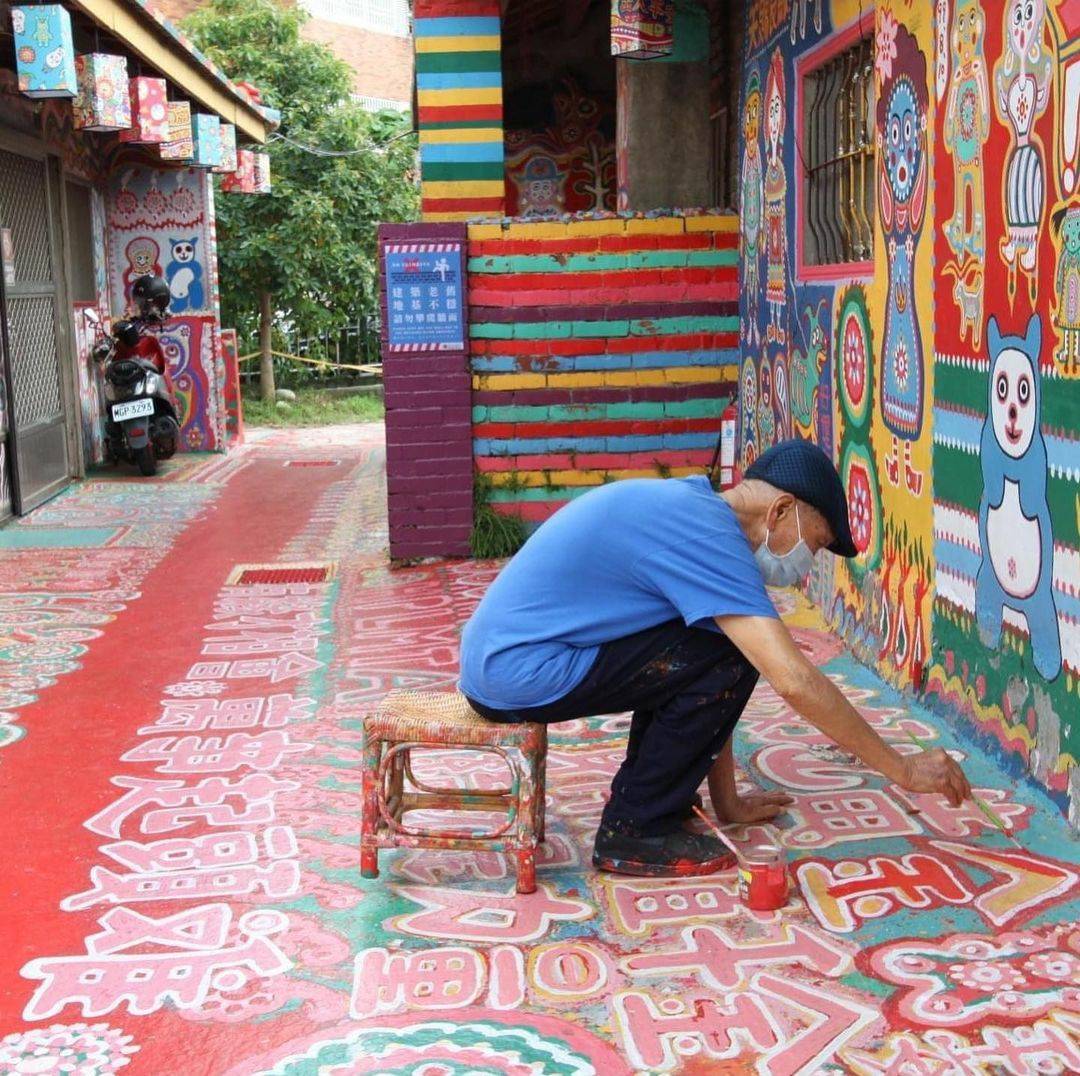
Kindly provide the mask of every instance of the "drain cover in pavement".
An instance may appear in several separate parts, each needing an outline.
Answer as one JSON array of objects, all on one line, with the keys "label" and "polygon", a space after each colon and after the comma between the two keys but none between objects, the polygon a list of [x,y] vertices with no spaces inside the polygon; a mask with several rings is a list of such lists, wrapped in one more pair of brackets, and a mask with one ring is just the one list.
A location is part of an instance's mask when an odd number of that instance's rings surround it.
[{"label": "drain cover in pavement", "polygon": [[328,582],[334,576],[335,564],[327,562],[308,562],[304,563],[249,565],[238,565],[229,576],[228,585],[289,584],[306,584]]}]

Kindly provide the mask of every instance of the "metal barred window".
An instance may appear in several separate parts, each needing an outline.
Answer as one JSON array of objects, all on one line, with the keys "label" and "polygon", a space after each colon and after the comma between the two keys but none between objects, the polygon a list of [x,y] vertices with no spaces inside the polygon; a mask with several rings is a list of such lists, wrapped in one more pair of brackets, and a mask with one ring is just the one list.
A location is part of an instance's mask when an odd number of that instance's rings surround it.
[{"label": "metal barred window", "polygon": [[870,261],[873,255],[875,189],[874,148],[874,87],[872,41],[868,36],[803,75],[802,95],[803,107],[802,150],[805,179],[803,190],[804,249],[802,262],[807,266],[823,266]]}]

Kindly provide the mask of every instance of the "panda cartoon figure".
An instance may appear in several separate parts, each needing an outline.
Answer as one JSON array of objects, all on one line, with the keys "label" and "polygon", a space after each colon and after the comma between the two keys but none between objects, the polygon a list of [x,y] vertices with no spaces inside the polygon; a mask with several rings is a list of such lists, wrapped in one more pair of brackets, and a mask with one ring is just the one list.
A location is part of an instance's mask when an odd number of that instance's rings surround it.
[{"label": "panda cartoon figure", "polygon": [[993,650],[999,645],[1005,608],[1026,617],[1036,671],[1049,681],[1060,674],[1062,659],[1058,622],[1052,587],[1053,565],[1053,531],[1047,496],[1048,456],[1041,428],[1041,389],[1039,367],[1042,327],[1037,313],[1029,321],[1024,336],[1003,336],[993,315],[987,323],[990,364],[989,405],[982,432],[980,450],[984,487],[980,505],[979,528],[982,558],[975,585],[976,618],[982,643]]},{"label": "panda cartoon figure", "polygon": [[171,260],[166,264],[165,274],[172,296],[171,309],[174,314],[198,310],[204,308],[204,289],[202,279],[203,269],[196,256],[197,236],[185,239],[174,239],[170,240],[171,250]]}]

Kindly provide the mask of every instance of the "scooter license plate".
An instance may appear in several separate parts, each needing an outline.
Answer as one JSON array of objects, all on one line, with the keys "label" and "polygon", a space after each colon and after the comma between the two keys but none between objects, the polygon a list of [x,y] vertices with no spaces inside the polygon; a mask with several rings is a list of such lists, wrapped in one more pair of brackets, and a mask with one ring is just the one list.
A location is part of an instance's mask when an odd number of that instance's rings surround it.
[{"label": "scooter license plate", "polygon": [[112,416],[114,421],[119,422],[154,414],[154,401],[150,399],[142,399],[115,404],[112,407]]}]

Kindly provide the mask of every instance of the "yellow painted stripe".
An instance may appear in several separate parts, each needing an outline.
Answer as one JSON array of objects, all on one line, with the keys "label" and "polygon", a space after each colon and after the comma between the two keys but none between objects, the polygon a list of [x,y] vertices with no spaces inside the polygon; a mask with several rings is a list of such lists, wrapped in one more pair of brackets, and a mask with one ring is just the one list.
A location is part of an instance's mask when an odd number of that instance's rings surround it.
[{"label": "yellow painted stripe", "polygon": [[717,232],[737,232],[739,227],[739,217],[734,214],[726,214],[722,215],[711,215],[685,218],[685,232],[700,232],[704,231]]},{"label": "yellow painted stripe", "polygon": [[[521,485],[535,488],[547,485],[558,486],[586,486],[603,484],[605,479],[654,478],[660,476],[657,468],[631,468],[612,470],[564,470],[546,471],[486,472],[494,486]],[[693,467],[673,467],[663,472],[672,477],[683,477],[701,473],[701,466]]]},{"label": "yellow painted stripe", "polygon": [[504,235],[502,224],[475,224],[469,226],[468,233],[468,239],[475,242],[476,241],[496,239],[501,239]]},{"label": "yellow painted stripe", "polygon": [[425,222],[465,222],[475,218],[478,214],[475,212],[467,211],[465,212],[430,212],[421,214],[421,220]]},{"label": "yellow painted stripe", "polygon": [[418,105],[423,106],[444,106],[490,104],[502,104],[502,87],[483,87],[481,88],[463,88],[418,90]]},{"label": "yellow painted stripe", "polygon": [[506,186],[502,180],[464,180],[462,181],[432,181],[422,183],[422,198],[447,198],[504,196]]},{"label": "yellow painted stripe", "polygon": [[520,389],[655,386],[670,384],[689,384],[712,383],[738,379],[738,367],[730,364],[722,366],[675,367],[659,369],[634,370],[630,369],[581,372],[482,374],[473,376],[473,388],[477,390],[511,391]]},{"label": "yellow painted stripe", "polygon": [[631,218],[626,220],[626,234],[631,235],[665,235],[684,234],[684,218],[675,216],[662,218],[644,219]]},{"label": "yellow painted stripe", "polygon": [[567,226],[567,235],[571,238],[579,237],[614,236],[625,234],[627,221],[623,219],[608,219],[606,220],[584,221],[572,221]]},{"label": "yellow painted stripe", "polygon": [[415,38],[416,53],[445,53],[495,51],[501,51],[501,37],[497,35],[474,35],[468,36],[421,37]]},{"label": "yellow painted stripe", "polygon": [[503,131],[499,128],[471,128],[466,127],[458,129],[434,130],[420,129],[420,144],[429,144],[499,142],[503,141]]}]

